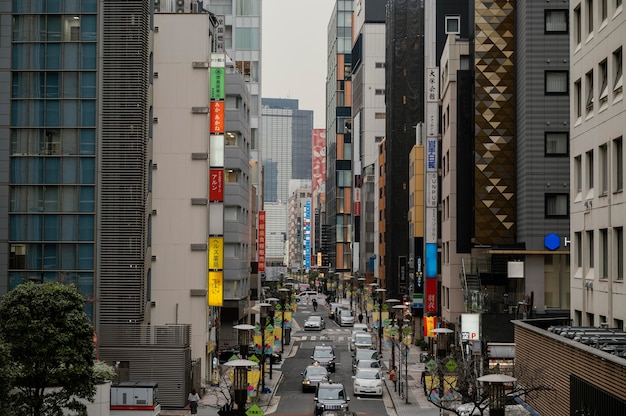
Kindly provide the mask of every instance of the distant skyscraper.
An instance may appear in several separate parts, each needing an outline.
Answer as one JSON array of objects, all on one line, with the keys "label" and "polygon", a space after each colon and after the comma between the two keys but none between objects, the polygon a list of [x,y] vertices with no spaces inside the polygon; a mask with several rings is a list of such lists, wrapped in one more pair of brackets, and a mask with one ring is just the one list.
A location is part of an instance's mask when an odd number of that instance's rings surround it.
[{"label": "distant skyscraper", "polygon": [[298,100],[263,98],[262,118],[263,116],[262,131],[265,142],[262,147],[262,158],[264,165],[267,164],[269,172],[266,172],[265,179],[266,187],[270,192],[265,195],[265,202],[287,202],[290,196],[289,183],[290,179],[299,179],[310,180],[312,168],[312,150],[313,112],[309,110],[299,110],[298,105]]}]

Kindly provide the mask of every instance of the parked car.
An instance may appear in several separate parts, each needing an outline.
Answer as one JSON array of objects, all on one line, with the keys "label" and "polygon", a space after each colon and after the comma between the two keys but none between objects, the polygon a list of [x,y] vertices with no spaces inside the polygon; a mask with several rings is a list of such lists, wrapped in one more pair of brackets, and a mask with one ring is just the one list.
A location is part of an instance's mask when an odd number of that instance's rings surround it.
[{"label": "parked car", "polygon": [[353,377],[352,375],[353,387],[353,393],[355,397],[359,395],[373,395],[382,396],[382,378],[381,373],[378,369],[374,370],[366,369],[359,369]]},{"label": "parked car", "polygon": [[301,373],[302,377],[302,393],[310,390],[315,390],[318,383],[324,380],[328,380],[329,373],[325,367],[318,364],[314,364],[306,367],[303,373]]},{"label": "parked car", "polygon": [[338,314],[338,324],[341,326],[353,326],[354,322],[354,316],[351,310],[349,309],[339,309]]},{"label": "parked car", "polygon": [[366,369],[380,371],[380,362],[377,360],[373,360],[361,359],[357,361],[356,361],[355,365],[353,369],[353,374],[355,374],[361,369]]},{"label": "parked car", "polygon": [[323,344],[321,345],[316,345],[314,348],[313,354],[311,357],[314,363],[317,362],[321,365],[326,367],[329,372],[335,372],[335,358],[336,358],[333,347],[331,346]]},{"label": "parked car", "polygon": [[317,386],[314,399],[315,403],[314,415],[321,416],[326,411],[341,411],[342,415],[349,410],[349,403],[350,399],[348,396],[343,384],[329,381],[321,381]]},{"label": "parked car", "polygon": [[320,330],[325,329],[325,322],[322,316],[312,315],[304,322],[304,327],[305,331],[308,330]]}]

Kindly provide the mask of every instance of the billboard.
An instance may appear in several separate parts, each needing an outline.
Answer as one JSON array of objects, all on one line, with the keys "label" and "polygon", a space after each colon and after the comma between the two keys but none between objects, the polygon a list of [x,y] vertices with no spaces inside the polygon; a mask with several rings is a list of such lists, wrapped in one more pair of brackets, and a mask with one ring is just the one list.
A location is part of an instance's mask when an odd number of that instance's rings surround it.
[{"label": "billboard", "polygon": [[313,129],[312,144],[312,193],[315,194],[315,191],[321,187],[326,181],[326,129]]},{"label": "billboard", "polygon": [[265,273],[266,232],[266,211],[259,211],[258,216],[258,245],[257,249],[258,255],[258,273]]}]

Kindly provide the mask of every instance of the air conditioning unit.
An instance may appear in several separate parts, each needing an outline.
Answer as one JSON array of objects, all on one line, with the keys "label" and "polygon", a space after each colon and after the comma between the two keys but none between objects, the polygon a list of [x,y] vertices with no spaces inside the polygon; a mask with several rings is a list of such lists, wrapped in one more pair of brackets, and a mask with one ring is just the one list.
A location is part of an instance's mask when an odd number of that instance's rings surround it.
[{"label": "air conditioning unit", "polygon": [[153,75],[154,78],[158,78],[159,77],[159,73],[158,72],[154,72]]},{"label": "air conditioning unit", "polygon": [[176,0],[176,7],[175,12],[178,13],[190,13],[191,11],[191,0]]},{"label": "air conditioning unit", "polygon": [[160,0],[154,0],[154,11],[156,12],[160,12]]}]

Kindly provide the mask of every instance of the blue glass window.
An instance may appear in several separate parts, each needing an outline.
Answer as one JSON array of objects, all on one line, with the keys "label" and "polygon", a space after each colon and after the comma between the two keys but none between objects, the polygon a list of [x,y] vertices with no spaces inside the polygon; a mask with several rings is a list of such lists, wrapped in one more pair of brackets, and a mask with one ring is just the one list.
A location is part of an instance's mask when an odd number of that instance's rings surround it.
[{"label": "blue glass window", "polygon": [[[61,45],[56,43],[47,44],[45,60],[46,64],[45,68],[49,70],[56,70],[61,69]],[[38,58],[32,58],[37,60],[32,63],[31,68],[35,69],[39,69],[39,62],[45,62]],[[37,45],[33,45],[34,48]]]},{"label": "blue glass window", "polygon": [[69,127],[78,126],[78,101],[72,100],[67,100],[62,102],[63,125]]},{"label": "blue glass window", "polygon": [[79,189],[79,212],[94,212],[94,187],[90,186],[81,186]]},{"label": "blue glass window", "polygon": [[91,129],[81,129],[80,134],[80,155],[95,155],[95,130]]},{"label": "blue glass window", "polygon": [[78,270],[92,270],[94,265],[94,246],[91,244],[77,244],[78,254]]},{"label": "blue glass window", "polygon": [[82,11],[85,12],[96,12],[97,10],[97,0],[82,0]]},{"label": "blue glass window", "polygon": [[82,157],[84,158],[80,158],[81,165],[80,166],[80,179],[79,183],[84,184],[95,184],[95,158],[88,158]]},{"label": "blue glass window", "polygon": [[43,246],[38,243],[36,244],[28,244],[26,251],[26,269],[42,269],[42,252]]},{"label": "blue glass window", "polygon": [[55,241],[59,240],[59,236],[58,215],[44,215],[44,241]]},{"label": "blue glass window", "polygon": [[88,69],[96,69],[97,64],[96,51],[96,43],[85,43],[81,45],[82,47],[82,62],[81,69],[85,70]]},{"label": "blue glass window", "polygon": [[[96,41],[97,25],[96,15],[83,15],[81,18],[81,41]],[[83,9],[85,6],[86,1],[83,1]]]},{"label": "blue glass window", "polygon": [[17,127],[24,126],[39,126],[43,125],[43,113],[44,108],[43,101],[37,101],[34,100],[30,101],[12,101],[12,124]]},{"label": "blue glass window", "polygon": [[76,216],[72,215],[65,215],[60,217],[61,221],[61,236],[60,240],[67,242],[75,241],[77,233],[76,226],[77,228],[76,220]]},{"label": "blue glass window", "polygon": [[27,176],[26,183],[40,184],[43,183],[43,162],[42,158],[24,158],[27,163],[28,174]]},{"label": "blue glass window", "polygon": [[62,41],[62,20],[60,15],[47,15],[47,41]]},{"label": "blue glass window", "polygon": [[96,98],[96,72],[83,72],[81,75],[81,94],[80,92],[82,98]]},{"label": "blue glass window", "polygon": [[78,72],[63,72],[63,98],[78,98]]},{"label": "blue glass window", "polygon": [[59,205],[58,186],[45,186],[45,212],[55,212],[59,211]]},{"label": "blue glass window", "polygon": [[74,184],[78,183],[77,177],[78,169],[78,160],[75,158],[64,158],[62,167],[63,171],[63,175],[62,182],[64,184]]},{"label": "blue glass window", "polygon": [[83,215],[79,217],[79,224],[78,241],[94,241],[94,219],[93,215]]},{"label": "blue glass window", "polygon": [[77,13],[81,12],[80,11],[80,4],[79,0],[64,0],[64,12]]},{"label": "blue glass window", "polygon": [[[45,75],[46,80],[45,91],[45,98],[59,98],[59,73],[55,72],[47,72]],[[43,76],[45,74],[40,74]]]},{"label": "blue glass window", "polygon": [[53,270],[58,269],[57,264],[57,244],[44,244],[44,251],[43,268],[49,270]]},{"label": "blue glass window", "polygon": [[58,184],[60,179],[59,175],[60,167],[60,163],[61,159],[58,157],[49,157],[45,159],[45,174],[44,178],[46,184]]},{"label": "blue glass window", "polygon": [[68,270],[76,270],[76,248],[74,244],[65,244],[60,246],[61,256],[61,269]]},{"label": "blue glass window", "polygon": [[64,46],[64,55],[63,59],[64,63],[64,69],[70,70],[75,69],[79,69],[79,44],[75,43],[65,43]]},{"label": "blue glass window", "polygon": [[95,126],[96,122],[96,105],[94,100],[82,100],[81,103],[81,126],[87,127],[91,127]]},{"label": "blue glass window", "polygon": [[[42,3],[47,3],[47,11],[50,12],[61,12],[61,0],[48,0],[46,1],[42,0]],[[32,1],[37,1],[35,0],[34,0]]]},{"label": "blue glass window", "polygon": [[59,101],[55,100],[46,101],[46,126],[59,126],[60,120],[60,110]]}]

